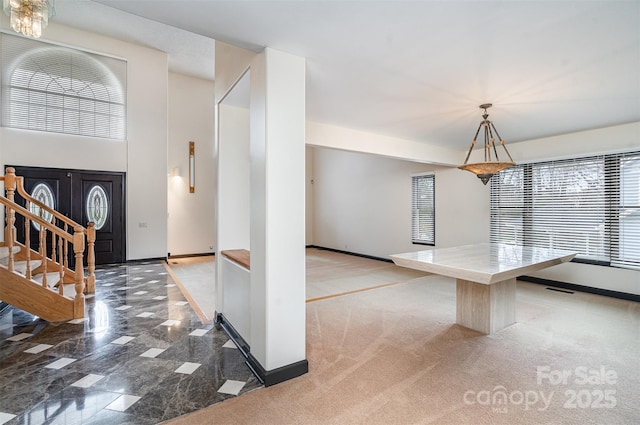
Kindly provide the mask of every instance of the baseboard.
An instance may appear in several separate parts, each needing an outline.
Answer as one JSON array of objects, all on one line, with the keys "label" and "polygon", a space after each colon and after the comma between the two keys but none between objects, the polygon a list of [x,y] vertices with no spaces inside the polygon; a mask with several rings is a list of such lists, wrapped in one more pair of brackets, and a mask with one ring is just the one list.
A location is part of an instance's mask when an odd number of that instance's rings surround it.
[{"label": "baseboard", "polygon": [[168,259],[178,259],[185,258],[198,257],[215,256],[214,252],[210,253],[199,253],[191,254],[171,255],[169,252]]},{"label": "baseboard", "polygon": [[631,301],[640,302],[640,295],[592,287],[545,279],[529,276],[521,276],[517,278],[520,280],[543,285],[570,290],[606,296]]},{"label": "baseboard", "polygon": [[260,381],[266,386],[271,386],[302,375],[308,373],[308,360],[304,360],[294,363],[272,370],[266,371],[256,358],[251,354],[249,345],[235,329],[222,313],[216,312],[216,325],[220,326],[234,342],[238,347],[243,355],[246,359],[248,365]]},{"label": "baseboard", "polygon": [[223,329],[232,340],[246,358],[250,350],[250,346],[242,337],[233,326],[226,318],[222,313],[215,312],[215,316],[216,318],[215,323]]},{"label": "baseboard", "polygon": [[324,250],[343,254],[355,256],[368,259],[392,263],[394,262],[391,259],[363,254],[351,252],[349,251],[341,250],[314,245],[307,245],[306,248],[312,248],[320,250]]},{"label": "baseboard", "polygon": [[161,261],[166,261],[168,257],[153,257],[153,258],[133,259],[127,260],[123,263],[113,263],[116,264],[132,264],[142,262]]},{"label": "baseboard", "polygon": [[269,371],[265,371],[261,364],[249,353],[247,360],[251,367],[266,387],[274,385],[297,377],[307,373],[308,371],[308,363],[307,359],[294,363]]}]

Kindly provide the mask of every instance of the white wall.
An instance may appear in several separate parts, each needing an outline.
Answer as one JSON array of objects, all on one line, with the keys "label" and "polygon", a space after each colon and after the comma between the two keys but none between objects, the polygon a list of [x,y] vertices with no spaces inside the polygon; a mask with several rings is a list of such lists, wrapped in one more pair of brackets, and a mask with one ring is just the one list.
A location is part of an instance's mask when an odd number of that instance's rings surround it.
[{"label": "white wall", "polygon": [[[175,166],[180,171],[178,176],[170,176],[168,180],[168,251],[173,255],[184,255],[214,252],[215,231],[215,221],[214,198],[216,188],[213,150],[214,144],[214,82],[174,73],[169,73],[168,167],[169,173]],[[189,141],[195,141],[195,193],[189,193]]]},{"label": "white wall", "polygon": [[[489,203],[490,191],[473,174],[456,169],[402,161],[368,154],[318,148],[314,148],[312,174],[314,215],[313,244],[326,247],[382,257],[395,253],[429,248],[410,244],[410,174],[435,169],[436,177],[436,247],[444,247],[488,241],[490,217]],[[618,152],[640,150],[640,123],[623,125],[513,144],[508,147],[516,163]],[[640,295],[640,271],[573,263],[569,263],[532,274],[536,277]],[[361,143],[349,145],[349,136],[354,131],[350,130],[340,137],[346,150],[355,150]],[[460,152],[460,161],[464,160],[464,152]]]},{"label": "white wall", "polygon": [[[612,153],[635,151],[640,150],[640,122],[592,130],[518,143],[508,146],[515,161],[520,163]],[[640,295],[640,271],[576,263],[568,263],[531,274],[536,277],[604,289]]]},{"label": "white wall", "polygon": [[305,334],[305,211],[305,59],[273,49],[267,48],[251,63],[251,132],[250,136],[251,168],[250,190],[251,196],[251,352],[264,368],[269,371],[306,360]]},{"label": "white wall", "polygon": [[256,53],[251,51],[218,41],[215,41],[215,61],[216,65],[215,74],[215,90],[216,102],[219,102],[228,92],[249,66]]},{"label": "white wall", "polygon": [[427,144],[416,141],[396,138],[327,124],[308,121],[306,125],[306,143],[313,146],[360,152],[365,152],[377,155],[412,161],[443,165],[457,165],[461,154],[457,150],[433,144]]},{"label": "white wall", "polygon": [[[216,109],[214,143],[214,166],[217,174],[217,178],[214,205],[216,213],[215,234],[215,244],[216,254],[220,259],[222,250],[233,249],[250,249],[248,212],[246,207],[242,209],[243,219],[235,220],[234,211],[232,207],[235,203],[234,192],[248,191],[248,182],[243,180],[242,188],[238,186],[234,170],[234,164],[221,156],[227,149],[231,148],[230,155],[234,156],[233,143],[226,147],[221,145],[221,139],[226,134],[225,125],[229,130],[236,129],[227,135],[233,137],[239,126],[244,125],[247,132],[250,124],[246,115],[238,110],[236,114],[228,115],[231,120],[230,125],[220,121],[220,108],[219,103],[228,95],[236,83],[243,77],[256,53],[221,42],[215,41],[215,70],[216,78],[214,82]],[[225,289],[226,282],[222,275],[224,271],[220,261],[216,261],[215,282],[216,289],[215,306],[216,313],[226,314],[225,300],[227,296]],[[249,144],[248,136],[245,132],[242,143],[244,152],[248,151]],[[248,160],[244,160],[243,165],[243,179],[247,177]],[[240,223],[244,223],[247,228],[236,232]],[[238,153],[237,158],[242,155]]]},{"label": "white wall", "polygon": [[640,122],[626,124],[556,136],[517,143],[507,145],[515,162],[534,162],[538,161],[562,159],[601,154],[636,151],[640,149]]},{"label": "white wall", "polygon": [[474,175],[446,167],[399,160],[363,153],[349,152],[323,148],[313,148],[313,167],[312,171],[314,216],[313,241],[315,245],[385,258],[390,254],[426,249],[431,247],[411,244],[411,204],[412,174],[435,171],[436,247],[444,247],[488,241],[489,230],[485,220],[489,210],[488,188],[481,184]]},{"label": "white wall", "polygon": [[[168,76],[167,55],[162,52],[52,23],[47,29],[42,39],[73,47],[127,59],[127,141],[122,141],[0,128],[0,163],[17,165],[126,172],[126,197],[127,259],[165,257],[167,252],[167,80]],[[8,31],[8,20],[3,16],[1,28]]]},{"label": "white wall", "polygon": [[[224,183],[217,187],[219,200],[218,211],[220,222],[225,224],[218,229],[218,241],[220,250],[235,249],[245,249],[250,250],[250,166],[250,155],[249,151],[250,139],[250,110],[246,108],[228,105],[224,101],[218,105],[219,120],[218,131],[219,145],[218,154],[221,160],[217,162],[219,177],[225,179]],[[250,78],[250,74],[246,74],[244,78]]]},{"label": "white wall", "polygon": [[[220,100],[250,65],[250,80],[249,185],[240,192],[228,190],[237,187],[237,174],[242,172],[242,180],[247,174],[243,164],[238,170],[232,164],[243,163],[244,150],[233,149],[236,140],[225,136],[226,117],[230,108],[218,105],[216,149],[218,169],[217,232],[217,251],[230,248],[250,248],[246,246],[226,246],[229,238],[221,231],[231,225],[237,225],[231,206],[239,208],[242,216],[247,208],[241,203],[236,207],[232,197],[250,195],[249,217],[251,264],[249,275],[250,281],[250,308],[241,316],[250,318],[250,331],[241,335],[251,345],[251,354],[267,372],[305,360],[305,211],[305,63],[304,59],[268,48],[256,55],[251,52],[216,42],[216,99]],[[231,289],[232,280],[225,277],[223,268],[218,263],[216,284],[217,288],[216,311],[225,314],[227,310],[227,302],[222,302]]]}]

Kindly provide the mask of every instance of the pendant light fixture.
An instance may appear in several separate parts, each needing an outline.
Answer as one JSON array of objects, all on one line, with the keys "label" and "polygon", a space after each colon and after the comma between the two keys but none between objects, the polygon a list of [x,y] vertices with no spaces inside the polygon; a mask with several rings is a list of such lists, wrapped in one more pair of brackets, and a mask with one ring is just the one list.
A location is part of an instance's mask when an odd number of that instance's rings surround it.
[{"label": "pendant light fixture", "polygon": [[[483,119],[480,123],[478,128],[469,148],[464,164],[457,168],[464,170],[469,171],[477,175],[480,180],[486,185],[493,175],[505,169],[515,165],[507,149],[504,141],[500,136],[496,128],[492,122],[488,120],[488,116],[487,109],[491,107],[492,103],[487,103],[479,106],[479,108],[484,109]],[[481,129],[483,130],[484,144],[484,162],[468,163],[469,159],[474,148]],[[503,149],[509,161],[501,161],[498,155],[498,150],[495,145],[496,138],[498,138],[499,144]]]}]

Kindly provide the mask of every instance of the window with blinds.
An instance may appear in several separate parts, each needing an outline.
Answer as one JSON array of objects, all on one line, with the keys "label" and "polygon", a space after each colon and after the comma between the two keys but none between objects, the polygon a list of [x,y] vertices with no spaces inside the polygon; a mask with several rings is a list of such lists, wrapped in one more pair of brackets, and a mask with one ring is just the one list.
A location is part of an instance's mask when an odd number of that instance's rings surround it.
[{"label": "window with blinds", "polygon": [[412,242],[418,244],[435,245],[435,175],[419,175],[412,177]]},{"label": "window with blinds", "polygon": [[1,34],[2,55],[2,126],[7,127],[124,140],[126,136],[126,62],[122,60],[77,50],[40,41],[6,34]]},{"label": "window with blinds", "polygon": [[629,153],[519,165],[503,171],[491,180],[491,241],[570,250],[578,252],[579,259],[621,267],[640,269],[640,152]]}]

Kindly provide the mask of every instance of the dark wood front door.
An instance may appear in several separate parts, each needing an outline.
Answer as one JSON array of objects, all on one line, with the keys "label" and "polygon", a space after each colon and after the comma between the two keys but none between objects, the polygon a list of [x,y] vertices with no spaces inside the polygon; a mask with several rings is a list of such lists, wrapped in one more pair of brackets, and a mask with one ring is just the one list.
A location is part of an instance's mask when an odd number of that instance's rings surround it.
[{"label": "dark wood front door", "polygon": [[[74,221],[86,227],[88,221],[94,221],[96,228],[95,259],[97,264],[121,263],[125,261],[125,209],[124,196],[125,174],[121,173],[14,166],[17,175],[24,177],[25,190],[42,202],[51,198],[54,208]],[[32,248],[38,250],[38,231],[34,226],[30,227]],[[15,221],[19,240],[24,240],[24,222]],[[16,200],[19,204],[24,205],[22,197],[16,195]]]}]

